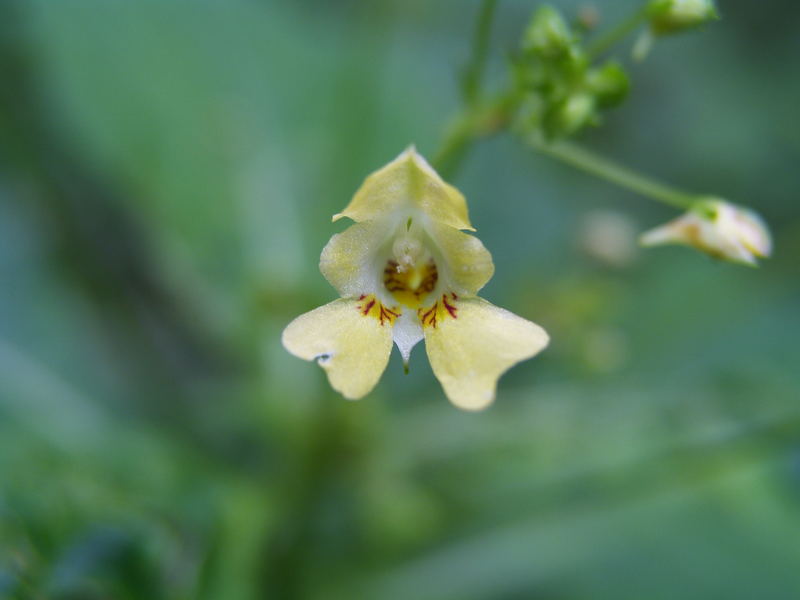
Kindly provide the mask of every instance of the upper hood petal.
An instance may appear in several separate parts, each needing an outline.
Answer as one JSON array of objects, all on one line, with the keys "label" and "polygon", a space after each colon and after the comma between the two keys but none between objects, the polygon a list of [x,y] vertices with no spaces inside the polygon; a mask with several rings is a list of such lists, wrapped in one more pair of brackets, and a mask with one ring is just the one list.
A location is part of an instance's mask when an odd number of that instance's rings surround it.
[{"label": "upper hood petal", "polygon": [[412,145],[390,163],[368,176],[344,211],[333,216],[333,222],[345,216],[357,222],[388,218],[404,211],[412,212],[419,211],[433,221],[459,229],[475,230],[470,224],[465,198],[456,188],[444,182],[441,178]]}]

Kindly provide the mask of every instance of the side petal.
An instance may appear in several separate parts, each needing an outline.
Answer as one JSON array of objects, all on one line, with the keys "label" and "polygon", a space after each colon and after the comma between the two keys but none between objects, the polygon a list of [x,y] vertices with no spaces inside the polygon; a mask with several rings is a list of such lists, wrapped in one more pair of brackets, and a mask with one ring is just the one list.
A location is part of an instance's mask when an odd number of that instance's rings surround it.
[{"label": "side petal", "polygon": [[342,232],[334,235],[322,251],[319,266],[323,275],[339,293],[342,297],[352,297],[376,292],[380,288],[382,275],[386,258],[382,256],[381,249],[390,237],[390,230],[384,221],[355,223]]},{"label": "side petal", "polygon": [[451,290],[462,296],[473,296],[490,280],[494,273],[494,266],[491,254],[477,237],[440,224],[433,224],[428,228],[431,237],[440,254],[437,263],[440,276],[445,277],[445,285]]},{"label": "side petal", "polygon": [[282,336],[282,343],[289,352],[304,360],[315,360],[326,372],[331,386],[348,399],[357,399],[363,397],[375,387],[387,365],[392,347],[392,326],[362,313],[358,299],[340,299],[299,316],[286,327]]},{"label": "side petal", "polygon": [[480,410],[491,404],[495,397],[497,381],[502,374],[515,364],[532,357],[545,348],[549,341],[549,336],[541,327],[477,297],[456,301],[454,318],[439,319],[435,326],[425,325],[424,332],[427,353],[434,373],[441,383],[448,398],[454,405],[467,410]]},{"label": "side petal", "polygon": [[412,145],[390,163],[368,176],[344,211],[333,216],[333,222],[345,216],[357,222],[386,218],[393,214],[420,211],[432,220],[455,228],[474,230],[469,221],[465,198],[456,188],[444,182],[441,178]]}]

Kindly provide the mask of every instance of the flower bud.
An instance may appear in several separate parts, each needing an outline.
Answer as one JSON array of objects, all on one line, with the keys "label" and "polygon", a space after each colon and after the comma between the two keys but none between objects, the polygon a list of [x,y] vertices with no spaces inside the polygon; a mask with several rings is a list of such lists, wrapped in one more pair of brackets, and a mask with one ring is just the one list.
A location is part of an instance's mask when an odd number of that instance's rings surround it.
[{"label": "flower bud", "polygon": [[653,32],[658,35],[667,35],[677,33],[703,25],[719,18],[713,0],[652,0],[648,6],[648,12],[650,20],[650,26]]},{"label": "flower bud", "polygon": [[609,61],[599,67],[588,72],[586,82],[589,89],[594,95],[596,101],[599,107],[604,108],[613,106],[618,104],[626,97],[629,87],[629,80],[627,74],[617,62]]},{"label": "flower bud", "polygon": [[769,229],[759,215],[744,207],[738,206],[717,198],[706,198],[695,204],[688,212],[674,220],[643,234],[640,238],[640,243],[645,246],[652,246],[666,244],[681,244],[691,246],[716,258],[753,266],[757,264],[756,258],[764,258],[770,256],[772,245]]},{"label": "flower bud", "polygon": [[570,50],[573,43],[573,36],[560,13],[550,6],[544,5],[537,10],[529,24],[522,38],[522,49],[527,52],[531,52],[545,58],[554,58],[564,55]]},{"label": "flower bud", "polygon": [[596,121],[595,100],[591,94],[585,93],[577,93],[570,96],[559,105],[550,124],[549,131],[550,135],[554,137],[573,134]]}]

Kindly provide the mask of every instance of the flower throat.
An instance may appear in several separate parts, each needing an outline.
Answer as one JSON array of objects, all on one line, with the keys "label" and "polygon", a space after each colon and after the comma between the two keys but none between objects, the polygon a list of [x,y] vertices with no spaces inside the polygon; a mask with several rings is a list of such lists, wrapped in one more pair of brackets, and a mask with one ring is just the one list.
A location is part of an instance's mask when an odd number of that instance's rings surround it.
[{"label": "flower throat", "polygon": [[412,264],[404,267],[399,261],[389,259],[385,268],[383,282],[385,287],[399,303],[409,308],[415,309],[420,307],[428,295],[435,287],[438,280],[438,272],[435,262],[431,259],[421,263]]}]

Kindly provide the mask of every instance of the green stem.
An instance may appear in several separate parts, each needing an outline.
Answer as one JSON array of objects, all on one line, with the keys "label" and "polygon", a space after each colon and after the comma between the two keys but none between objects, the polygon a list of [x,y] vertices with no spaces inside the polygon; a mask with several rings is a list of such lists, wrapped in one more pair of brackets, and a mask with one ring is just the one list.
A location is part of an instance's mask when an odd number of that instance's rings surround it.
[{"label": "green stem", "polygon": [[476,139],[490,136],[506,127],[515,108],[516,98],[510,94],[502,94],[496,98],[468,107],[454,119],[448,128],[440,146],[432,161],[434,168],[446,179],[451,177]]},{"label": "green stem", "polygon": [[497,0],[483,0],[477,17],[470,60],[464,71],[462,82],[462,93],[464,101],[468,105],[476,103],[480,99],[483,76],[487,59],[492,24],[497,3]]},{"label": "green stem", "polygon": [[627,36],[647,20],[648,16],[648,8],[646,4],[645,5],[604,34],[598,37],[587,45],[587,53],[590,59],[594,59],[606,52],[613,46]]},{"label": "green stem", "polygon": [[494,102],[482,106],[482,83],[488,52],[491,29],[497,0],[483,0],[477,16],[470,59],[464,71],[461,82],[462,94],[465,108],[449,125],[441,144],[432,162],[437,171],[446,179],[451,176],[466,155],[475,138],[495,130],[493,115],[497,114],[497,109],[502,103]]},{"label": "green stem", "polygon": [[566,142],[548,143],[532,140],[531,144],[534,149],[593,175],[650,198],[679,209],[689,209],[696,201],[698,196],[672,187],[647,177],[572,143]]},{"label": "green stem", "polygon": [[459,115],[449,126],[437,152],[433,157],[432,164],[436,171],[445,179],[449,179],[466,154],[467,150],[474,140],[474,135],[469,111]]}]

